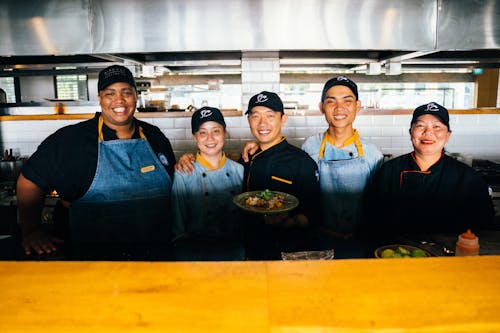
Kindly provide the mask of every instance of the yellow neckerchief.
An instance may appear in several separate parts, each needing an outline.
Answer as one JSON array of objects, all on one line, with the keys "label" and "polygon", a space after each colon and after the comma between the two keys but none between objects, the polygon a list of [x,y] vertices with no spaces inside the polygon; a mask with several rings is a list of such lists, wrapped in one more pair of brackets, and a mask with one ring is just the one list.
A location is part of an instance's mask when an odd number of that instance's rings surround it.
[{"label": "yellow neckerchief", "polygon": [[[102,130],[103,124],[103,120],[102,116],[99,117],[98,126],[98,131],[99,139],[100,141],[104,141],[103,133]],[[146,138],[143,132],[143,130],[141,126],[139,126],[139,134],[142,139]]]},{"label": "yellow neckerchief", "polygon": [[224,152],[222,152],[222,157],[220,161],[219,162],[219,166],[214,168],[200,153],[199,150],[196,155],[196,161],[209,170],[217,170],[221,168],[225,165],[226,161],[226,156]]},{"label": "yellow neckerchief", "polygon": [[[354,128],[354,134],[343,143],[342,147],[344,147],[354,143],[358,152],[359,157],[365,156],[364,155],[364,154],[360,140],[358,131]],[[331,144],[332,146],[336,146],[335,145],[334,137],[333,139],[326,130],[320,146],[319,155],[319,159],[323,158],[326,145],[327,142]]]},{"label": "yellow neckerchief", "polygon": [[[277,143],[270,147],[266,149],[267,150],[282,142],[286,139],[283,135],[282,138]],[[254,155],[252,156],[252,160],[260,154],[264,152],[265,150],[262,150],[260,151]]]}]

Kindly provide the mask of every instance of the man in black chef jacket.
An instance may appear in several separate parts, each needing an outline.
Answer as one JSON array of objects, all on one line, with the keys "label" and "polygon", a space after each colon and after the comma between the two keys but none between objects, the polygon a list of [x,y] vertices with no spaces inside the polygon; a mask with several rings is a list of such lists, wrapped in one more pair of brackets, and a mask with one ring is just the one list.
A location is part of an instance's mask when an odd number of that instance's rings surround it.
[{"label": "man in black chef jacket", "polygon": [[[64,243],[71,259],[101,259],[110,260],[133,259],[163,259],[169,257],[170,195],[175,158],[169,141],[159,128],[134,118],[137,98],[135,81],[131,72],[124,66],[113,65],[104,69],[99,73],[98,88],[98,98],[101,109],[92,119],[61,128],[44,140],[24,166],[17,182],[17,195],[23,247],[27,255],[53,253]],[[53,190],[57,191],[61,201],[68,210],[69,224],[67,239],[51,234],[41,226],[40,217],[45,195]]]},{"label": "man in black chef jacket", "polygon": [[281,252],[287,252],[315,250],[319,245],[314,235],[314,228],[317,227],[319,207],[319,175],[317,165],[309,155],[299,148],[288,143],[281,131],[287,120],[287,116],[284,112],[283,104],[278,95],[272,92],[262,91],[251,98],[246,112],[251,132],[258,142],[260,148],[250,158],[248,162],[240,159],[240,163],[244,164],[244,191],[251,191],[268,189],[288,193],[298,197],[300,204],[296,209],[286,214],[262,216],[254,215],[247,215],[245,219],[245,249],[248,259],[252,260],[281,259]]}]

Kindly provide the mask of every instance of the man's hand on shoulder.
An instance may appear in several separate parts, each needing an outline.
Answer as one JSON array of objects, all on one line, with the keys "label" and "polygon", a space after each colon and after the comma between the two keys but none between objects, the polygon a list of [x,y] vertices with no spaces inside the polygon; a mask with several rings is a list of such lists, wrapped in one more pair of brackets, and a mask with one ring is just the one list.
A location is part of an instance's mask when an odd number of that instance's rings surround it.
[{"label": "man's hand on shoulder", "polygon": [[194,170],[195,155],[191,153],[185,153],[180,157],[178,161],[175,165],[175,171],[179,171],[181,173],[188,172],[186,173],[191,174],[193,173],[195,169]]},{"label": "man's hand on shoulder", "polygon": [[259,145],[258,142],[254,141],[251,141],[246,143],[243,149],[242,154],[241,156],[244,162],[249,162],[250,156],[254,154],[259,149]]}]

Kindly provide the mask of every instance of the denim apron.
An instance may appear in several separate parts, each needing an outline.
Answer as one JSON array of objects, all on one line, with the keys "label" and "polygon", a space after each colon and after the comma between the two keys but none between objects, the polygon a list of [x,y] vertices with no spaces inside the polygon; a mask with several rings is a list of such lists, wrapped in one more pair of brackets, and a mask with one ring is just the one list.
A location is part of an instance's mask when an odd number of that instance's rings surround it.
[{"label": "denim apron", "polygon": [[102,129],[103,121],[100,117],[98,128],[99,135],[97,168],[92,184],[83,197],[71,203],[69,210],[70,222],[70,242],[75,243],[113,243],[136,244],[158,243],[168,241],[170,229],[170,194],[172,182],[169,175],[153,151],[139,126],[140,139],[115,140],[103,141]]},{"label": "denim apron", "polygon": [[320,147],[318,163],[320,178],[320,185],[322,196],[323,217],[324,225],[327,229],[341,238],[350,236],[355,230],[360,220],[363,196],[364,190],[370,175],[370,168],[366,160],[362,158],[364,154],[357,130],[350,139],[346,141],[345,145],[354,143],[358,154],[333,148],[334,146],[326,147],[326,143],[332,140],[326,132]]}]

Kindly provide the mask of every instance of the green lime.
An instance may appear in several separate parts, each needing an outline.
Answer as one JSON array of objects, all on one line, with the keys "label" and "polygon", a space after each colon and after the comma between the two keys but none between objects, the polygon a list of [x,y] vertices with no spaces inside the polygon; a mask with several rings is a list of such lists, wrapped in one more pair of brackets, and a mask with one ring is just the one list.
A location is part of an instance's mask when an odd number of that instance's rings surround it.
[{"label": "green lime", "polygon": [[381,254],[381,258],[393,258],[395,254],[394,250],[390,249],[387,249],[383,250]]},{"label": "green lime", "polygon": [[414,257],[426,257],[426,253],[422,250],[420,249],[416,249],[412,251],[411,256]]},{"label": "green lime", "polygon": [[396,252],[401,254],[402,255],[410,255],[410,251],[400,246],[399,246],[396,251]]}]

